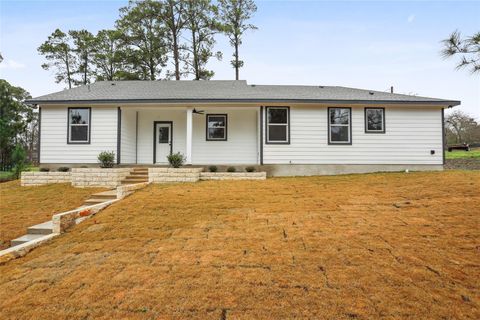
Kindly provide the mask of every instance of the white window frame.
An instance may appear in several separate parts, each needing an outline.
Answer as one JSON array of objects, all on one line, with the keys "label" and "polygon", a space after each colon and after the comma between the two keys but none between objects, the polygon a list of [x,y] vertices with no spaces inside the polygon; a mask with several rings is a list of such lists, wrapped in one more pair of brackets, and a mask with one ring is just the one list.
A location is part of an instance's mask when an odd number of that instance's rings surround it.
[{"label": "white window frame", "polygon": [[[69,107],[67,113],[68,132],[68,136],[67,143],[70,144],[90,144],[91,118],[91,108],[89,107]],[[88,112],[87,121],[89,122],[86,124],[72,124],[71,121],[71,111],[74,110],[87,110]],[[79,126],[87,127],[87,139],[85,140],[72,140],[72,127],[76,127],[74,126],[81,127]]]},{"label": "white window frame", "polygon": [[[385,108],[375,107],[369,107],[365,108],[365,133],[385,133]],[[382,112],[382,129],[378,130],[373,130],[368,128],[368,111],[370,110],[381,110]]]},{"label": "white window frame", "polygon": [[[209,141],[227,141],[227,137],[228,137],[227,133],[228,125],[227,120],[228,122],[228,118],[227,114],[207,114],[206,117],[206,140]],[[209,128],[210,130],[209,123],[209,118],[212,117],[223,117],[225,126],[213,127],[217,129],[217,128],[224,129],[224,134],[222,138],[214,138],[209,136]]]},{"label": "white window frame", "polygon": [[[288,107],[282,107],[268,106],[264,109],[266,110],[266,115],[265,119],[266,125],[266,144],[290,144],[290,108]],[[269,119],[268,112],[272,109],[277,109],[286,110],[286,123],[269,123]],[[271,126],[281,126],[286,127],[286,139],[284,140],[270,140],[269,133],[269,127]]]},{"label": "white window frame", "polygon": [[[331,145],[351,145],[352,143],[352,109],[349,107],[329,107],[327,112],[328,112],[327,116],[328,126],[328,144]],[[348,124],[332,124],[331,121],[330,112],[334,109],[344,109],[348,110],[349,114],[348,120]],[[332,141],[331,134],[331,128],[333,127],[347,127],[348,129],[348,140],[346,141]]]}]

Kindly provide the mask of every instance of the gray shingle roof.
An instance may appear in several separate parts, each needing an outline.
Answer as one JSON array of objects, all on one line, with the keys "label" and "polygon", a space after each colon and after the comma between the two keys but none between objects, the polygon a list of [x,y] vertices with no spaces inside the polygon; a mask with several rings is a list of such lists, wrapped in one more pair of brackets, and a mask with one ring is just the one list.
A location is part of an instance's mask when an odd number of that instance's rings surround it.
[{"label": "gray shingle roof", "polygon": [[66,103],[119,103],[160,102],[284,102],[311,103],[385,103],[455,105],[459,105],[460,101],[447,100],[359,89],[335,86],[268,85],[248,85],[246,81],[231,81],[223,80],[201,81],[102,81],[34,98],[27,102],[37,104]]}]

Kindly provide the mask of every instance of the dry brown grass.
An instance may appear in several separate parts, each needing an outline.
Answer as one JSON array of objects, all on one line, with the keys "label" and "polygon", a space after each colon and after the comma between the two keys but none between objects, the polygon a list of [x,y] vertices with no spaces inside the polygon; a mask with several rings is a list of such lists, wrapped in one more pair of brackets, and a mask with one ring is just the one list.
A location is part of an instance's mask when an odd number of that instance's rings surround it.
[{"label": "dry brown grass", "polygon": [[9,247],[11,240],[26,233],[26,228],[30,226],[50,220],[53,214],[68,210],[73,209],[81,205],[91,194],[106,189],[85,189],[75,188],[68,184],[54,184],[42,186],[30,187],[21,187],[19,181],[17,180],[0,184],[0,250]]},{"label": "dry brown grass", "polygon": [[152,185],[125,199],[24,257],[0,266],[0,318],[45,319],[283,319],[299,318],[342,319],[479,319],[480,237],[480,172],[451,172],[437,173],[383,174],[324,177],[270,179],[266,181],[203,182],[195,184],[168,186]]}]

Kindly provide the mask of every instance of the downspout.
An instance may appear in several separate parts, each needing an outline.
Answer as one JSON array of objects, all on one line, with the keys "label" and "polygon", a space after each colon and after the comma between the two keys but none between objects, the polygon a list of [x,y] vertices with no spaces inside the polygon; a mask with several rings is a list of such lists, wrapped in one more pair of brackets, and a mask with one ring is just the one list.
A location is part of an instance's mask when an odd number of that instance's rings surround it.
[{"label": "downspout", "polygon": [[119,165],[121,161],[121,155],[120,157],[121,147],[121,108],[119,107],[117,107],[117,165]]},{"label": "downspout", "polygon": [[139,115],[137,110],[136,112],[136,136],[135,153],[135,163],[138,164],[138,117]]},{"label": "downspout", "polygon": [[37,161],[39,166],[40,164],[40,160],[41,150],[40,151],[41,144],[41,140],[40,142],[41,136],[41,106],[39,106],[38,119],[38,128],[37,151]]},{"label": "downspout", "polygon": [[263,127],[264,108],[262,105],[260,108],[260,165],[263,165],[263,132],[264,128]]}]

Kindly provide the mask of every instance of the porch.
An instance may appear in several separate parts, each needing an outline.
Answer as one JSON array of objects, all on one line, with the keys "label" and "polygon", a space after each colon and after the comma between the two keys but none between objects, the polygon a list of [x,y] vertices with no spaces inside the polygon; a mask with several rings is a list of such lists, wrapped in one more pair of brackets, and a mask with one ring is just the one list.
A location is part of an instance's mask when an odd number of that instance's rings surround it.
[{"label": "porch", "polygon": [[150,106],[124,106],[118,108],[119,117],[118,132],[117,161],[119,165],[166,165],[168,154],[179,152],[185,156],[187,165],[260,165],[261,132],[260,107],[248,105],[244,106],[164,106],[152,105]]}]

